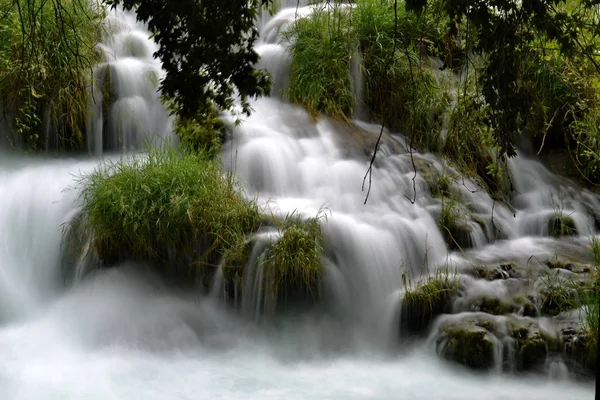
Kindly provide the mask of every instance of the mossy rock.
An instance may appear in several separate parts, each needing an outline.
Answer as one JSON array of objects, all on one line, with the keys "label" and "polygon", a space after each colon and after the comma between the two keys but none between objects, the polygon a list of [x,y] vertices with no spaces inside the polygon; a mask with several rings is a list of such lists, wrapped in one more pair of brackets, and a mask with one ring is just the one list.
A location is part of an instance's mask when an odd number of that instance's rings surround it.
[{"label": "mossy rock", "polygon": [[470,235],[472,231],[471,227],[465,223],[452,223],[441,227],[442,235],[450,250],[460,250],[469,248],[473,246],[472,240]]},{"label": "mossy rock", "polygon": [[490,370],[495,364],[495,354],[496,340],[492,333],[480,326],[470,324],[466,322],[459,322],[445,325],[441,329],[441,333],[436,342],[436,350],[438,354],[446,360],[456,362],[470,368],[478,370]]},{"label": "mossy rock", "polygon": [[529,316],[533,317],[536,316],[537,312],[536,308],[532,301],[522,296],[514,296],[507,299],[503,299],[491,297],[481,296],[472,303],[471,307],[472,311],[479,311],[494,315],[501,315],[521,313],[525,316]]},{"label": "mossy rock", "polygon": [[593,267],[589,265],[579,263],[563,259],[557,257],[555,258],[551,258],[545,261],[545,264],[551,269],[562,269],[570,271],[574,273],[580,274],[585,273],[589,273],[593,271]]},{"label": "mossy rock", "polygon": [[577,231],[576,226],[574,221],[571,217],[562,215],[555,215],[549,220],[548,224],[548,228],[550,236],[557,237],[576,235]]},{"label": "mossy rock", "polygon": [[484,279],[489,281],[498,280],[509,279],[510,275],[509,271],[513,269],[511,264],[507,264],[505,265],[498,265],[494,266],[482,265],[474,266],[471,270],[471,274],[476,277]]},{"label": "mossy rock", "polygon": [[522,318],[510,318],[507,322],[507,328],[509,336],[514,339],[515,355],[516,359],[506,361],[513,362],[518,371],[528,371],[542,368],[545,364],[548,356],[551,352],[558,353],[562,351],[562,340],[558,337],[554,337],[540,329],[539,325],[535,321]]},{"label": "mossy rock", "polygon": [[407,334],[412,335],[425,333],[434,319],[438,316],[452,311],[452,303],[458,292],[458,281],[454,279],[439,279],[433,278],[423,285],[406,292],[401,304],[400,325],[400,332]]},{"label": "mossy rock", "polygon": [[568,326],[561,331],[561,335],[564,341],[565,354],[574,371],[589,376],[593,376],[597,369],[597,348],[596,339],[592,337],[592,332],[585,332]]}]

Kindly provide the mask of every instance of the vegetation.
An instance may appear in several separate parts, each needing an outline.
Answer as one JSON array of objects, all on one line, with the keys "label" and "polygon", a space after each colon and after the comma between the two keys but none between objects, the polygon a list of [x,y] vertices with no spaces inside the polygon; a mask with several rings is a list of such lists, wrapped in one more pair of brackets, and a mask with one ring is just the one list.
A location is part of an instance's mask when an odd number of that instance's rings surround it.
[{"label": "vegetation", "polygon": [[2,114],[9,119],[9,126],[13,130],[7,134],[14,147],[32,150],[48,148],[63,149],[77,149],[82,147],[85,141],[83,126],[88,107],[88,88],[91,77],[91,69],[99,60],[99,54],[94,48],[100,37],[104,16],[103,9],[98,2],[91,0],[48,1],[44,0],[0,0],[0,102],[3,107]]},{"label": "vegetation", "polygon": [[225,124],[220,118],[217,110],[214,106],[202,112],[199,112],[190,117],[176,116],[174,132],[179,136],[181,146],[192,152],[199,152],[213,158],[220,152],[221,146],[225,139],[225,134],[226,128]]},{"label": "vegetation", "polygon": [[169,150],[151,150],[146,157],[134,157],[109,164],[82,178],[82,211],[69,230],[76,233],[81,224],[92,233],[93,246],[105,264],[110,264],[127,259],[153,261],[178,272],[204,278],[204,269],[214,270],[228,248],[237,248],[245,239],[246,235],[256,230],[262,221],[256,202],[244,199],[240,187],[232,176],[224,173],[214,161],[204,153],[179,153]]},{"label": "vegetation", "polygon": [[320,221],[322,214],[314,218],[303,220],[293,213],[286,216],[279,229],[280,237],[269,251],[264,268],[265,288],[270,288],[272,299],[282,299],[304,297],[309,296],[317,299],[318,287],[322,273],[322,258],[324,240],[322,235]]},{"label": "vegetation", "polygon": [[307,19],[303,18],[296,21],[293,30],[285,33],[293,59],[290,71],[290,80],[289,87],[286,91],[288,99],[292,102],[303,105],[314,118],[321,112],[331,117],[343,120],[352,114],[355,101],[350,71],[354,48],[354,32],[349,29],[349,20],[350,14],[342,8],[336,6],[331,12],[326,8],[316,11]]},{"label": "vegetation", "polygon": [[455,272],[453,273],[447,268],[440,268],[432,275],[427,274],[426,278],[415,282],[405,279],[404,284],[405,293],[402,301],[401,314],[401,330],[410,334],[416,334],[423,333],[437,315],[451,312],[452,308],[452,301],[458,293],[458,286],[459,282]]}]

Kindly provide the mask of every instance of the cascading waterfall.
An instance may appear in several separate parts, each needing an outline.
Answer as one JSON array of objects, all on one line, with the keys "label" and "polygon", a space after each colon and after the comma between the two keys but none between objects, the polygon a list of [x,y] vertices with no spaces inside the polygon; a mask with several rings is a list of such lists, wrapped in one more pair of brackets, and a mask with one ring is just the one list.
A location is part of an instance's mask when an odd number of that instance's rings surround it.
[{"label": "cascading waterfall", "polygon": [[[600,209],[597,197],[553,176],[540,163],[519,157],[508,162],[517,192],[514,211],[496,203],[469,178],[451,183],[451,187],[471,208],[473,227],[469,241],[472,247],[462,252],[449,252],[435,220],[443,205],[434,197],[421,173],[415,177],[411,159],[401,135],[384,141],[373,171],[373,184],[366,206],[362,180],[380,127],[357,122],[357,128],[344,128],[324,118],[315,123],[303,110],[279,100],[277,90],[285,86],[289,57],[277,35],[298,15],[306,15],[311,9],[292,0],[272,18],[264,16],[257,50],[276,81],[272,96],[254,102],[254,114],[236,128],[222,155],[223,163],[240,178],[252,195],[280,216],[296,210],[309,218],[324,211],[323,229],[328,243],[325,284],[326,307],[305,315],[289,315],[275,326],[260,326],[252,322],[262,301],[257,281],[247,280],[241,289],[242,317],[223,304],[219,295],[198,299],[198,295],[171,287],[139,265],[130,264],[99,272],[64,291],[60,253],[61,227],[78,209],[72,176],[94,169],[98,159],[34,159],[0,154],[0,388],[1,399],[225,398],[238,399],[400,399],[460,399],[473,398],[576,399],[591,398],[592,387],[564,377],[550,381],[541,375],[524,378],[500,374],[479,377],[446,364],[431,354],[431,343],[438,339],[434,330],[430,340],[398,355],[390,351],[398,336],[399,303],[403,292],[403,272],[418,277],[424,266],[448,265],[462,271],[474,263],[493,263],[560,252],[582,252],[588,235],[595,234],[593,211]],[[170,122],[153,89],[161,72],[151,56],[153,49],[145,31],[125,12],[111,17],[118,27],[103,51],[114,56],[96,70],[97,77],[110,75],[110,85],[104,90],[99,78],[91,118],[94,152],[139,149],[145,133],[156,134],[161,140],[170,136]],[[455,305],[456,311],[465,311],[461,302],[485,292],[507,297],[510,291],[510,280],[488,282],[464,277],[464,295]],[[548,238],[548,216],[559,209],[572,217],[580,235],[570,239]],[[416,162],[435,171],[456,173],[436,156],[414,152]],[[255,258],[273,237],[269,232],[257,240]],[[457,316],[440,317],[438,324]],[[559,362],[552,370],[562,370]]]},{"label": "cascading waterfall", "polygon": [[171,138],[172,121],[161,102],[157,90],[159,82],[164,74],[157,59],[152,57],[158,46],[148,39],[150,33],[135,21],[135,15],[113,11],[107,19],[108,38],[100,47],[106,61],[95,68],[93,89],[91,95],[90,114],[88,118],[88,141],[90,151],[98,155],[104,152],[113,152],[138,150],[146,146],[166,144]]}]

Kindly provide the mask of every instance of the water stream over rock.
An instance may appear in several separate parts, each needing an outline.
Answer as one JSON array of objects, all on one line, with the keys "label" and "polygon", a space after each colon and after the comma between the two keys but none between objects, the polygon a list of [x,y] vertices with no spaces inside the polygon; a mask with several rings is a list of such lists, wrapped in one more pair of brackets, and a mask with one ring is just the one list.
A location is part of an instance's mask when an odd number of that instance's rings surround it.
[{"label": "water stream over rock", "polygon": [[[600,212],[599,197],[549,173],[538,161],[517,157],[508,164],[515,188],[514,209],[493,201],[485,191],[432,154],[412,153],[419,171],[416,175],[402,135],[386,135],[373,172],[372,188],[366,205],[363,178],[380,127],[357,121],[353,127],[343,127],[324,118],[314,122],[306,112],[279,99],[278,90],[285,86],[289,57],[277,34],[298,15],[310,13],[309,7],[296,7],[293,1],[271,18],[264,15],[257,49],[275,81],[273,96],[255,101],[253,115],[235,129],[221,156],[224,165],[241,179],[251,195],[277,215],[297,211],[310,218],[322,211],[327,256],[323,306],[305,313],[290,313],[273,325],[258,322],[256,280],[248,280],[243,289],[241,314],[223,303],[219,293],[206,297],[170,286],[141,266],[130,264],[98,272],[64,290],[65,273],[61,258],[61,226],[78,210],[73,177],[93,169],[99,159],[40,159],[0,153],[0,368],[0,399],[216,399],[513,399],[591,399],[591,383],[576,381],[559,352],[548,352],[539,374],[517,377],[509,373],[522,367],[514,358],[511,332],[525,325],[529,332],[552,337],[560,335],[561,321],[526,312],[524,303],[513,310],[512,317],[491,315],[478,301],[483,297],[511,301],[528,291],[547,271],[546,259],[557,258],[589,262],[589,236],[597,234],[595,215]],[[145,133],[155,134],[159,142],[170,136],[170,122],[153,89],[161,68],[151,57],[153,46],[131,15],[121,13],[111,16],[118,28],[103,50],[112,56],[95,71],[97,76],[110,76],[107,90],[97,85],[100,98],[91,108],[92,153],[142,148]],[[407,277],[415,281],[442,265],[460,276],[459,294],[448,313],[434,320],[427,332],[429,340],[416,341],[401,334],[402,304]],[[493,356],[492,374],[477,375],[435,356],[436,348],[448,349],[454,324],[467,324]],[[432,194],[430,175],[455,174],[449,189],[462,200],[469,225],[462,250],[451,250],[436,223],[444,202]],[[577,234],[552,237],[550,220],[558,214],[570,216]]]}]

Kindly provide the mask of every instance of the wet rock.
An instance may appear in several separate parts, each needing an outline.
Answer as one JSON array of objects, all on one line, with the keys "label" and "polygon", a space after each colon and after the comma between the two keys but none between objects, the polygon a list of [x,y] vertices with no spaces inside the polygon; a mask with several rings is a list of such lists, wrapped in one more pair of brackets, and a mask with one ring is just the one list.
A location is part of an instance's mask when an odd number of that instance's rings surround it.
[{"label": "wet rock", "polygon": [[480,370],[490,370],[495,364],[495,354],[496,340],[493,334],[484,327],[472,324],[466,321],[460,321],[446,324],[439,329],[441,333],[436,340],[436,350],[438,354],[446,360],[456,362],[470,368]]},{"label": "wet rock", "polygon": [[561,333],[562,339],[564,342],[564,348],[569,367],[576,373],[589,376],[595,375],[596,370],[597,344],[592,332],[583,330],[572,326],[562,328]]},{"label": "wet rock", "polygon": [[491,265],[493,266],[485,265],[480,265],[472,267],[471,273],[476,277],[484,279],[489,281],[503,279],[508,279],[510,276],[509,272],[512,268],[511,264],[507,264],[506,267],[498,265]]},{"label": "wet rock", "polygon": [[524,296],[519,295],[506,299],[482,296],[476,299],[471,305],[471,311],[479,311],[494,315],[519,314],[534,317],[537,315],[537,310],[534,303],[531,300]]},{"label": "wet rock", "polygon": [[526,371],[542,367],[545,363],[549,353],[549,347],[556,351],[560,348],[557,340],[553,340],[552,336],[542,334],[538,324],[532,320],[511,318],[507,323],[509,334],[514,340],[516,360],[516,369]]}]

